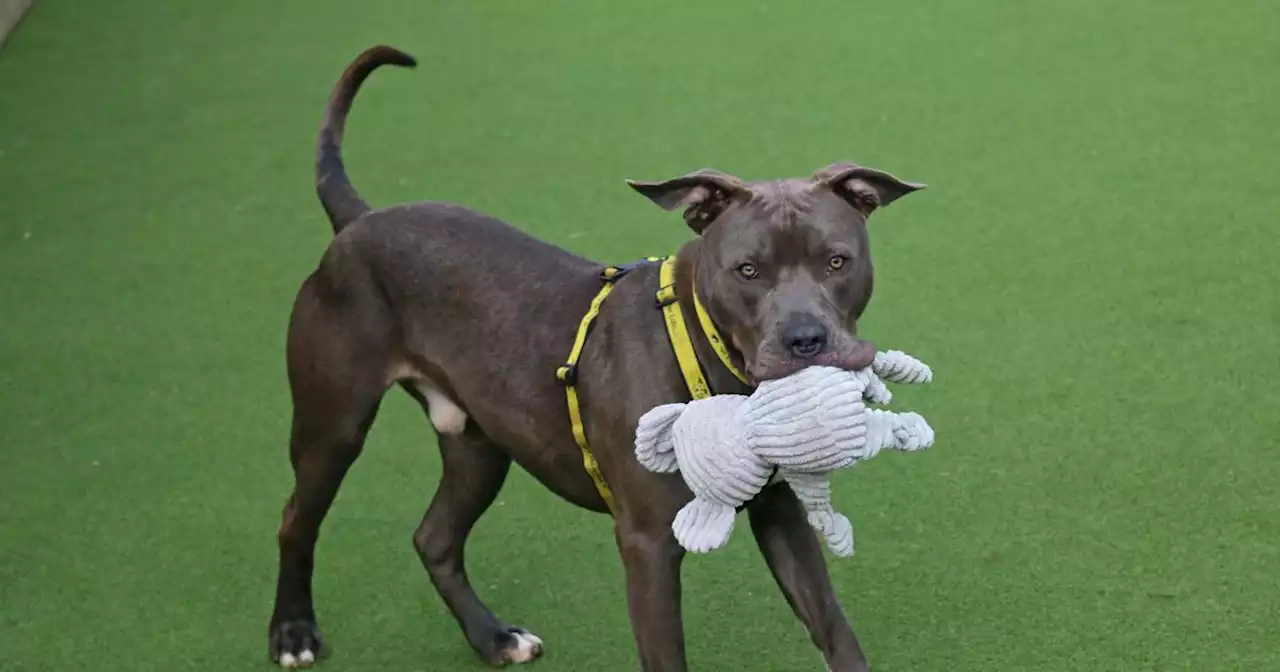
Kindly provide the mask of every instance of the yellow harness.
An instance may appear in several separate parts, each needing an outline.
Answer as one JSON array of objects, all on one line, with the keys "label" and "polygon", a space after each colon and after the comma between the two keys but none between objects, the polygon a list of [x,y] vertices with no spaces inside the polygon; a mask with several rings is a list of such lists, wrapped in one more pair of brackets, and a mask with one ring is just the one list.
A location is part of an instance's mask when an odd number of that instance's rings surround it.
[{"label": "yellow harness", "polygon": [[[557,369],[556,377],[565,386],[568,409],[574,437],[582,453],[584,467],[611,512],[615,512],[614,497],[590,449],[582,419],[579,399],[576,391],[577,363],[591,328],[605,299],[611,292],[616,282],[635,266],[626,267],[609,266],[600,274],[604,284],[591,303],[580,323],[574,343],[565,364]],[[709,398],[713,394],[700,366],[675,288],[676,256],[664,258],[650,257],[644,261],[651,263],[662,261],[656,300],[663,313],[667,333],[681,372],[693,400]],[[745,375],[732,363],[727,346],[694,291],[692,297],[699,325],[722,364],[740,381],[747,383]]]}]

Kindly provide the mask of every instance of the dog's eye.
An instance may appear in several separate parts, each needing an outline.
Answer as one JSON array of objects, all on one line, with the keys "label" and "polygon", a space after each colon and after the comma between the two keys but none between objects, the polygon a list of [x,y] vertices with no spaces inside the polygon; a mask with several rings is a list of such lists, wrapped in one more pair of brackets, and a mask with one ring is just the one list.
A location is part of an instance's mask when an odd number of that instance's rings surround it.
[{"label": "dog's eye", "polygon": [[842,255],[834,255],[829,260],[829,269],[832,271],[837,271],[843,268],[847,260],[847,258]]},{"label": "dog's eye", "polygon": [[759,274],[757,267],[753,264],[749,263],[744,263],[739,266],[737,270],[745,279],[756,279]]}]

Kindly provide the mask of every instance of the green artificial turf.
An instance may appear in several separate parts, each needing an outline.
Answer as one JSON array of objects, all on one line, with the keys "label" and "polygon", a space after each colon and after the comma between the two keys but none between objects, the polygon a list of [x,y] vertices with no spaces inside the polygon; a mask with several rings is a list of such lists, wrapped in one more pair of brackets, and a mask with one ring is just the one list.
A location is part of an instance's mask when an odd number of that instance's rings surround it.
[{"label": "green artificial turf", "polygon": [[[840,596],[877,671],[1280,670],[1280,311],[1277,307],[1280,115],[1280,9],[1273,0],[1083,2],[461,2],[298,0],[197,2],[40,0],[0,55],[0,670],[266,670],[266,624],[273,596],[278,513],[290,487],[283,335],[293,295],[331,236],[311,183],[314,134],[331,85],[351,57],[373,43],[395,44],[421,59],[417,71],[378,71],[357,101],[345,147],[352,178],[372,204],[439,198],[478,207],[571,250],[614,263],[671,251],[689,235],[680,221],[626,189],[623,178],[658,179],[709,165],[750,178],[803,175],[834,160],[856,160],[932,186],[873,217],[878,289],[863,330],[883,346],[907,349],[935,366],[933,386],[900,391],[897,406],[923,411],[940,434],[927,454],[885,456],[837,478],[838,506],[855,520],[858,555],[831,563]],[[431,434],[416,407],[392,393],[323,530],[314,592],[336,670],[479,670],[421,568],[409,542],[440,472]],[[481,594],[497,611],[547,639],[539,670],[635,670],[620,567],[607,519],[570,508],[518,471],[474,534],[467,559]],[[742,529],[726,550],[687,561],[683,607],[693,670],[821,670],[821,664]]]}]

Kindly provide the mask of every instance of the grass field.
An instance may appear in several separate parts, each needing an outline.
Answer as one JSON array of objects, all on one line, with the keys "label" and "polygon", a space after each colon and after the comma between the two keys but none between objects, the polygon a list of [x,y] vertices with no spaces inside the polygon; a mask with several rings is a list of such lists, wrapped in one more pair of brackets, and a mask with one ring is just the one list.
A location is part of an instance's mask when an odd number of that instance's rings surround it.
[{"label": "grass field", "polygon": [[[853,515],[859,554],[831,566],[841,595],[877,671],[1280,670],[1280,329],[1278,244],[1280,116],[1280,7],[1273,1],[996,2],[449,2],[304,0],[180,2],[40,0],[0,55],[0,670],[267,670],[265,638],[274,585],[276,524],[289,484],[283,333],[293,295],[331,235],[312,188],[313,136],[331,86],[350,58],[374,42],[397,45],[421,59],[417,71],[379,71],[358,100],[345,146],[352,179],[373,204],[435,198],[470,204],[574,251],[608,262],[670,252],[689,235],[682,223],[628,190],[623,178],[658,179],[709,165],[750,178],[803,175],[834,160],[852,160],[932,185],[873,218],[878,290],[863,328],[881,345],[908,349],[936,367],[935,385],[899,394],[939,429],[939,445],[923,455],[883,457],[837,479],[839,506]],[[410,400],[392,394],[326,525],[319,552],[315,597],[333,653],[324,670],[480,670],[425,577],[409,541],[439,475],[432,435]],[[608,519],[573,509],[518,472],[476,532],[468,552],[472,575],[495,610],[545,637],[549,654],[535,669],[599,671],[637,667]],[[726,550],[686,562],[684,610],[693,670],[820,670],[820,663],[749,540],[740,533]]]}]

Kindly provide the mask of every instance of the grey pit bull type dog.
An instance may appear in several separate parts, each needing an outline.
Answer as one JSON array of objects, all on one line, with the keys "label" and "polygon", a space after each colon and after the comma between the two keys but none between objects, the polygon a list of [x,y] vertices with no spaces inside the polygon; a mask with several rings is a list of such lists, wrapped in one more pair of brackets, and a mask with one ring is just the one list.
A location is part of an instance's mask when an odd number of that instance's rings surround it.
[{"label": "grey pit bull type dog", "polygon": [[[317,191],[336,234],[318,266],[298,292],[288,331],[287,359],[293,406],[290,453],[296,481],[279,529],[278,587],[269,629],[269,656],[285,667],[310,666],[323,649],[312,597],[314,554],[319,528],[349,467],[359,455],[384,393],[397,384],[420,403],[439,437],[443,476],[412,540],[433,585],[479,657],[494,665],[529,662],[542,653],[541,639],[493,614],[473,590],[464,566],[464,544],[474,524],[496,498],[513,460],[566,501],[596,512],[609,512],[582,462],[566,410],[565,391],[553,374],[569,353],[580,319],[601,286],[602,265],[541,242],[498,220],[456,205],[426,202],[371,210],[346,177],[339,149],[349,108],[363,80],[380,65],[414,66],[412,56],[381,45],[363,52],[344,72],[329,102],[317,145]],[[858,368],[871,364],[875,348],[856,336],[856,325],[873,292],[866,219],[874,211],[919,188],[879,170],[837,163],[807,178],[752,183],[709,169],[661,182],[630,182],[633,188],[666,210],[680,209],[696,236],[678,250],[676,289],[688,324],[697,324],[689,297],[695,288],[715,324],[732,344],[734,362],[754,382],[781,377],[813,363]],[[641,667],[649,672],[686,670],[680,599],[681,550],[669,528],[675,514],[692,497],[679,475],[650,473],[634,459],[634,432],[639,416],[658,404],[690,400],[655,302],[659,268],[642,264],[617,281],[582,352],[577,381],[585,428],[604,477],[614,492],[616,542],[625,568],[627,604]],[[832,589],[822,550],[793,492],[783,483],[769,487],[745,507],[753,534],[776,581],[832,671],[866,670],[866,658]],[[715,356],[704,335],[694,327],[694,347],[711,387],[719,393],[750,393]]]}]

